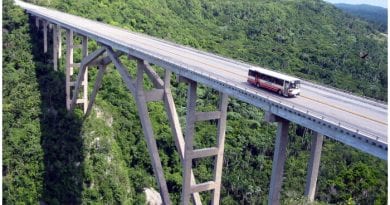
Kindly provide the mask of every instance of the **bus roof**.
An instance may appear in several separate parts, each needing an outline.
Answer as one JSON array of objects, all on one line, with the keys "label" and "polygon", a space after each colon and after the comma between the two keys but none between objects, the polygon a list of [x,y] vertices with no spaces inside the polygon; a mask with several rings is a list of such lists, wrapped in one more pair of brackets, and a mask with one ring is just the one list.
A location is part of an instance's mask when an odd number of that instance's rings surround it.
[{"label": "bus roof", "polygon": [[298,80],[300,79],[296,78],[283,74],[273,71],[258,67],[252,67],[254,66],[250,67],[250,70],[259,71],[257,72],[262,73],[269,76],[275,77],[279,79],[281,79],[287,81],[300,81]]}]

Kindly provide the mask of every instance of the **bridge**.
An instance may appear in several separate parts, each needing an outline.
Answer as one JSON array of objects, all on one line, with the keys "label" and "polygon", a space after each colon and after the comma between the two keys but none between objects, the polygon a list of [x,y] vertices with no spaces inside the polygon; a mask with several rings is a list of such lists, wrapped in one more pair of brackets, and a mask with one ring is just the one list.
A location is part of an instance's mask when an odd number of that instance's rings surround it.
[{"label": "bridge", "polygon": [[[352,94],[302,80],[301,95],[295,98],[287,98],[253,87],[246,82],[248,71],[251,65],[156,38],[54,10],[26,3],[16,0],[16,4],[22,7],[35,21],[37,27],[43,29],[44,53],[48,51],[48,32],[52,32],[53,52],[53,69],[58,70],[58,59],[62,57],[62,32],[66,32],[66,85],[66,106],[69,111],[80,105],[87,116],[90,112],[102,81],[107,66],[112,63],[120,74],[126,86],[135,99],[153,168],[164,204],[171,204],[168,191],[148,110],[147,103],[154,101],[163,101],[166,110],[175,143],[182,162],[183,172],[182,204],[189,204],[191,200],[195,204],[202,204],[199,192],[212,191],[211,204],[219,204],[228,99],[235,98],[253,105],[265,111],[265,117],[268,122],[274,122],[278,125],[276,137],[268,204],[279,204],[288,137],[288,129],[291,122],[313,130],[311,150],[305,194],[310,200],[314,199],[317,177],[319,168],[323,135],[387,161],[387,105],[375,100],[356,96]],[[193,144],[195,131],[194,126],[197,121],[217,120],[217,144],[212,148],[194,149]],[[186,125],[183,135],[171,90],[171,77],[174,73],[182,82],[188,84]],[[196,91],[199,84],[213,88],[221,94],[218,109],[212,112],[196,112]],[[215,157],[213,181],[197,183],[192,171],[192,159]],[[137,63],[137,73],[135,77],[131,76],[120,60],[119,56],[126,56]],[[99,69],[92,93],[88,97],[88,69],[94,67]],[[75,48],[82,48],[82,62],[74,62],[73,53]],[[96,41],[100,48],[89,54],[87,43],[92,40]],[[154,86],[152,90],[144,90],[144,73],[150,79]],[[82,37],[81,45],[75,45],[74,38],[75,34]],[[164,69],[164,75],[160,76],[152,65],[158,66]]]}]

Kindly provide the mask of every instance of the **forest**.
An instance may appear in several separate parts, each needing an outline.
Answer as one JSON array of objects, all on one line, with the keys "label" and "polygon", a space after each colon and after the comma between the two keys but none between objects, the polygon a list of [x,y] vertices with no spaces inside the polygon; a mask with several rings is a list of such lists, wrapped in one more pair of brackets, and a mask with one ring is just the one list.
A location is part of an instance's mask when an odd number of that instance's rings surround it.
[{"label": "forest", "polygon": [[360,5],[355,5],[345,4],[339,3],[341,4],[335,4],[336,7],[352,15],[354,15],[362,18],[372,22],[378,25],[379,26],[379,30],[387,33],[388,15],[388,9],[376,6],[373,6],[364,4]]},{"label": "forest", "polygon": [[[42,52],[42,34],[23,10],[13,5],[11,0],[3,0],[3,196],[3,204],[145,204],[144,188],[157,186],[140,123],[134,100],[125,87],[118,72],[111,66],[106,73],[91,116],[85,118],[79,108],[73,113],[67,112],[65,106],[64,58],[62,58],[59,72],[53,72],[50,47],[47,55]],[[168,40],[235,59],[266,67],[312,81],[387,102],[387,35],[380,31],[377,25],[344,13],[334,6],[319,0],[272,1],[268,0],[228,1],[184,0],[86,0],[82,1],[32,0],[30,2]],[[221,197],[221,204],[266,204],[271,172],[276,126],[264,121],[264,113],[255,107],[230,97],[228,112]],[[327,138],[324,142],[315,204],[387,204],[387,162],[371,156]],[[282,204],[308,204],[303,195],[312,132],[293,124],[289,131],[288,153],[283,182]],[[171,197],[175,204],[179,204],[182,180],[182,170],[179,156],[175,148],[163,104],[151,102],[148,106],[152,119],[161,158]],[[215,122],[197,123],[195,146],[202,147],[215,143]],[[181,121],[185,121],[187,86],[172,79],[172,90]],[[209,109],[216,105],[217,93],[209,88],[201,87],[198,91],[197,106]],[[195,162],[194,173],[199,181],[210,180],[212,171],[211,160],[203,160]],[[89,76],[91,88],[97,73],[96,69],[90,67]],[[130,61],[123,59],[131,74],[135,72],[135,64]],[[200,194],[205,201],[209,200],[210,193]],[[90,42],[91,51],[97,47],[96,43]],[[368,54],[366,58],[361,58],[360,53]]]}]

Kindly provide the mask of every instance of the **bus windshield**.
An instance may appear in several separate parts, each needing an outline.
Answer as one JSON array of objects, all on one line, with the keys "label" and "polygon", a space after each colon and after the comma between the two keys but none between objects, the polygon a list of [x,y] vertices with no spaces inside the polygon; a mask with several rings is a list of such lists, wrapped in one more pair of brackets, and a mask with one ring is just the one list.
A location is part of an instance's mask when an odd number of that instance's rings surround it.
[{"label": "bus windshield", "polygon": [[297,89],[301,88],[300,87],[300,82],[298,81],[293,81],[295,82],[290,82],[290,88]]}]

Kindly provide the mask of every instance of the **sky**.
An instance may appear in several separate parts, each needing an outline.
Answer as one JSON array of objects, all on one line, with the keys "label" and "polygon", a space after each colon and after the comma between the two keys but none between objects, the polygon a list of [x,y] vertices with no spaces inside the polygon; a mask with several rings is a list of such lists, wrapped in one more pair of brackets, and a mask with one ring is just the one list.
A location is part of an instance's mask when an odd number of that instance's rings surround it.
[{"label": "sky", "polygon": [[389,7],[387,5],[387,0],[324,0],[331,3],[339,3],[356,4],[367,4],[376,6],[380,6],[385,8]]}]

